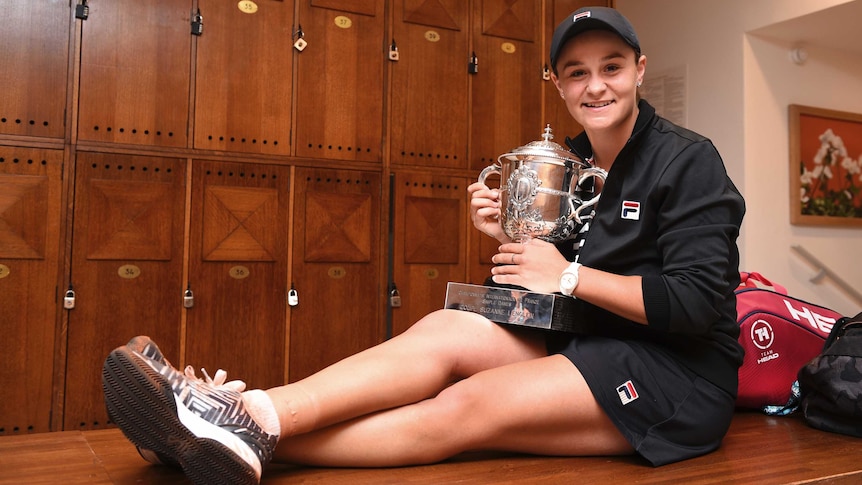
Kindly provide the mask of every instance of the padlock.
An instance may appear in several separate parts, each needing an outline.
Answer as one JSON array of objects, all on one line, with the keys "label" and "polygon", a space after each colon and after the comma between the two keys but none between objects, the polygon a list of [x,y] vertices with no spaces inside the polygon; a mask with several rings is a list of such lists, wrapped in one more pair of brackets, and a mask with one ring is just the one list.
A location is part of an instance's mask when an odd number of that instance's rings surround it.
[{"label": "padlock", "polygon": [[396,61],[396,63],[399,59],[399,54],[397,46],[395,41],[394,38],[389,48],[388,59],[391,61]]},{"label": "padlock", "polygon": [[476,55],[475,52],[473,52],[468,64],[468,73],[471,74],[477,74],[478,72],[478,60]]},{"label": "padlock", "polygon": [[198,36],[202,35],[203,29],[203,18],[201,14],[199,8],[194,16],[193,16],[191,24],[191,34]]},{"label": "padlock", "polygon": [[544,65],[542,73],[542,77],[543,81],[550,81],[551,79],[551,72],[548,66]]},{"label": "padlock", "polygon": [[297,51],[302,52],[306,48],[308,44],[304,37],[304,33],[300,25],[295,33],[297,39],[294,43],[294,47]]},{"label": "padlock", "polygon": [[75,8],[75,19],[87,20],[89,13],[89,7],[87,4],[87,0],[82,0],[82,4],[77,4]]},{"label": "padlock", "polygon": [[393,284],[393,288],[390,292],[390,306],[393,308],[400,308],[402,305],[402,301],[400,293],[397,288]]},{"label": "padlock", "polygon": [[66,292],[64,297],[63,304],[64,309],[69,310],[74,309],[76,301],[75,300],[75,293],[70,285],[70,287]]},{"label": "padlock", "polygon": [[292,284],[291,287],[289,291],[288,292],[288,305],[292,307],[297,306],[299,302],[298,295],[298,293]]},{"label": "padlock", "polygon": [[194,305],[194,298],[193,293],[188,286],[183,295],[183,307],[190,310]]}]

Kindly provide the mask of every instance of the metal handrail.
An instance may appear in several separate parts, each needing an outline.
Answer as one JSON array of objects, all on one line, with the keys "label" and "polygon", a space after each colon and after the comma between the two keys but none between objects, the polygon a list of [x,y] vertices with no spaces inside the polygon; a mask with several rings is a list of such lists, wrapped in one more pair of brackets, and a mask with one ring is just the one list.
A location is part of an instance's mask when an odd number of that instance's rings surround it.
[{"label": "metal handrail", "polygon": [[813,283],[818,283],[826,277],[829,278],[844,291],[862,305],[862,294],[850,285],[823,263],[800,245],[792,245],[791,248],[815,267],[818,272],[808,280]]}]

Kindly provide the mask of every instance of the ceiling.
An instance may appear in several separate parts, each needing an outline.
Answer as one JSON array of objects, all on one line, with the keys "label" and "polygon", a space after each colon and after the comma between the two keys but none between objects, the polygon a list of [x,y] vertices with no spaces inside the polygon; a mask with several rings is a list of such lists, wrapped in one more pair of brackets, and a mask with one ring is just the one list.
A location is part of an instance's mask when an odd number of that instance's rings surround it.
[{"label": "ceiling", "polygon": [[862,9],[862,0],[855,0],[850,2],[754,30],[753,34],[786,42],[793,45],[810,46],[848,51],[862,56]]}]

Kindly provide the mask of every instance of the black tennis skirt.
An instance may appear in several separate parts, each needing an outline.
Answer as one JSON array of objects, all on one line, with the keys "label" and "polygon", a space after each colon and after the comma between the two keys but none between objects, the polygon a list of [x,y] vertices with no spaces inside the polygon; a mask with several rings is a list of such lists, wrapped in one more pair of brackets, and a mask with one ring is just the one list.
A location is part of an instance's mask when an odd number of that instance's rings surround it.
[{"label": "black tennis skirt", "polygon": [[702,455],[717,449],[728,429],[735,409],[735,399],[730,394],[686,368],[659,347],[648,342],[619,340],[602,337],[550,333],[547,339],[548,354],[563,354],[579,369],[599,404],[636,451],[654,466],[662,465]]}]

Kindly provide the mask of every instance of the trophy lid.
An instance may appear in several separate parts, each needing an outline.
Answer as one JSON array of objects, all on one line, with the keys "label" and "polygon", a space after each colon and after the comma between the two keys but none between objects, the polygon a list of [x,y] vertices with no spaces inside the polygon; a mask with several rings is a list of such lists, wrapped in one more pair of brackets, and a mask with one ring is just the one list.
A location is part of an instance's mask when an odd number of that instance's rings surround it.
[{"label": "trophy lid", "polygon": [[547,124],[542,135],[542,140],[533,141],[515,149],[511,152],[499,156],[497,161],[510,160],[534,160],[551,159],[542,161],[547,161],[565,164],[578,164],[582,166],[590,166],[569,150],[567,150],[557,143],[552,141],[553,137],[551,126]]}]

